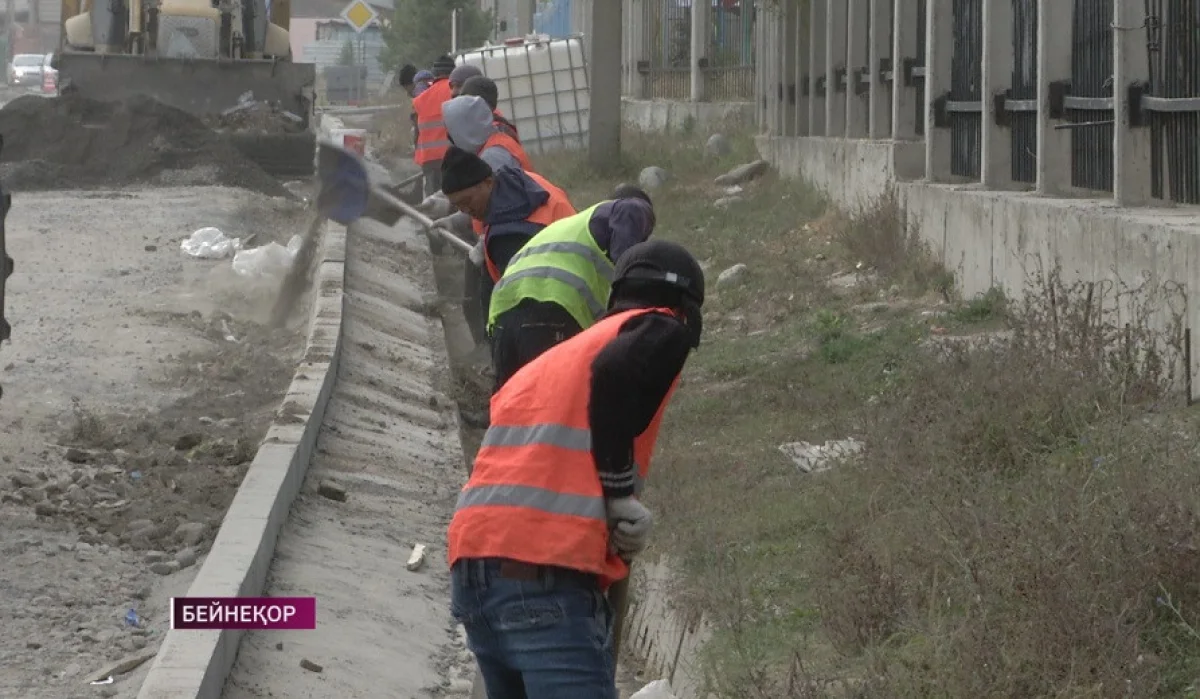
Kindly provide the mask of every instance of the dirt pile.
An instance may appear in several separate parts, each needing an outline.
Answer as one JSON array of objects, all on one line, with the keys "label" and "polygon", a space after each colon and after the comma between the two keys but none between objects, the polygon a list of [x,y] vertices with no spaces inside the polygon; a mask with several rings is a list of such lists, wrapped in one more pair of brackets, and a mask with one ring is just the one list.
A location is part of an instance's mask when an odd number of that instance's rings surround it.
[{"label": "dirt pile", "polygon": [[144,96],[119,103],[101,102],[74,96],[54,97],[25,96],[8,103],[0,112],[0,135],[6,137],[0,159],[0,179],[13,191],[112,188],[138,184],[149,185],[209,184],[239,187],[275,196],[288,196],[280,183],[247,158],[198,118]]},{"label": "dirt pile", "polygon": [[220,115],[204,120],[210,127],[218,131],[235,131],[243,133],[280,134],[304,132],[306,128],[303,119],[299,116],[281,108],[276,104],[267,102],[251,101],[235,107]]}]

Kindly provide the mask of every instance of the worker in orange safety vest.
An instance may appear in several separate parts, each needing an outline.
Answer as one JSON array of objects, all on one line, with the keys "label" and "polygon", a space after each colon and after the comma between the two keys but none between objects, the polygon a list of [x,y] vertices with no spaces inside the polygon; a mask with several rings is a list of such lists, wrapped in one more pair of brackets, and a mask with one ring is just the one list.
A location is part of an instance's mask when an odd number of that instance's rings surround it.
[{"label": "worker in orange safety vest", "polygon": [[434,80],[426,89],[413,99],[413,117],[416,123],[417,133],[414,154],[414,162],[423,170],[425,182],[425,193],[427,196],[440,189],[440,178],[441,162],[447,149],[450,145],[449,137],[442,118],[442,104],[451,98],[451,90],[448,78],[454,67],[454,60],[448,56],[443,56],[433,63]]},{"label": "worker in orange safety vest", "polygon": [[612,641],[613,612],[604,593],[612,583],[629,575],[628,561],[645,547],[653,516],[637,497],[648,474],[661,421],[689,353],[700,344],[705,279],[700,265],[683,247],[669,241],[653,240],[634,245],[619,260],[606,316],[593,326],[543,353],[516,373],[491,399],[491,420],[448,530],[448,553],[452,574],[451,613],[463,624],[490,699],[617,699]]}]

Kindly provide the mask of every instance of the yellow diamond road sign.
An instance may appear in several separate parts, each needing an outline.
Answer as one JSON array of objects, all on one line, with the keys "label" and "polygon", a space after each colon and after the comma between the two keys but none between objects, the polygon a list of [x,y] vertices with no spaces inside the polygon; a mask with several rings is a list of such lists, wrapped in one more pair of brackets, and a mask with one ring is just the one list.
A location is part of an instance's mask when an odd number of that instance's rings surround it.
[{"label": "yellow diamond road sign", "polygon": [[353,0],[343,11],[341,16],[347,21],[356,32],[361,33],[378,18],[378,13],[363,0]]}]

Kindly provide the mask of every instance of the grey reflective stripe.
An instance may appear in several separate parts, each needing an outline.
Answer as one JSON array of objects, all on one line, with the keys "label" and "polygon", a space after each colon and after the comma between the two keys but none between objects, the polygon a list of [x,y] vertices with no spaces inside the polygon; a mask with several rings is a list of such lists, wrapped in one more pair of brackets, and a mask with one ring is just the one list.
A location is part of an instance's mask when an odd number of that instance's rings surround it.
[{"label": "grey reflective stripe", "polygon": [[453,144],[448,140],[439,140],[437,141],[432,141],[418,144],[416,148],[417,150],[426,149],[431,149],[441,147],[448,147]]},{"label": "grey reflective stripe", "polygon": [[598,274],[607,281],[611,282],[614,275],[614,269],[612,264],[604,254],[592,247],[581,243],[571,242],[551,242],[524,248],[508,262],[509,267],[519,260],[531,255],[550,253],[563,253],[574,254],[587,258],[595,268]]},{"label": "grey reflective stripe", "polygon": [[460,493],[457,504],[459,510],[472,507],[497,506],[520,507],[534,509],[552,514],[583,517],[605,521],[606,517],[605,503],[602,497],[560,493],[551,490],[529,486],[507,485],[482,485],[467,488]]},{"label": "grey reflective stripe", "polygon": [[548,445],[570,450],[591,452],[591,437],[590,430],[575,428],[552,423],[529,426],[492,426],[487,429],[480,447],[515,447],[537,445]]},{"label": "grey reflective stripe", "polygon": [[[587,452],[591,452],[591,435],[589,430],[551,423],[545,423],[531,426],[493,426],[488,428],[481,443],[481,447],[517,447],[547,445],[569,450]],[[634,462],[634,492],[639,495],[643,490],[645,485],[640,464]]]},{"label": "grey reflective stripe", "polygon": [[493,290],[493,296],[504,287],[521,279],[532,277],[553,279],[563,282],[578,292],[585,302],[594,319],[605,311],[605,306],[600,303],[584,279],[563,269],[548,266],[527,268],[510,274],[505,274]]}]

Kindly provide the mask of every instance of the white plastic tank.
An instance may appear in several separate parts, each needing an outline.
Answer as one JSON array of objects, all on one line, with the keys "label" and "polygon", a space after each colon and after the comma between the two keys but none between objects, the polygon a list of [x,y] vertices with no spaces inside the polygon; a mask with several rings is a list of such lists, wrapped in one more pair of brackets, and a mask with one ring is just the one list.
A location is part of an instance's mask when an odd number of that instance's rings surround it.
[{"label": "white plastic tank", "polygon": [[589,83],[583,43],[580,36],[557,39],[542,35],[509,40],[502,44],[469,50],[459,55],[456,63],[476,66],[497,84],[499,111],[516,126],[523,146],[530,153],[544,153],[562,149],[583,149],[588,141]]}]

